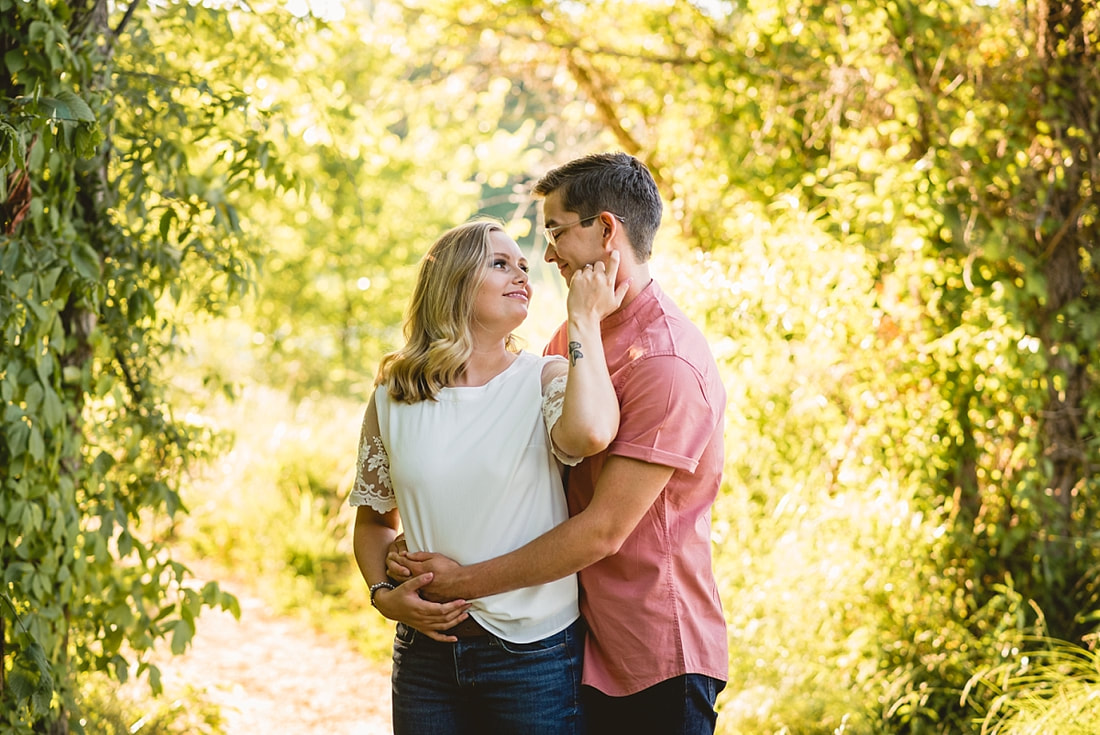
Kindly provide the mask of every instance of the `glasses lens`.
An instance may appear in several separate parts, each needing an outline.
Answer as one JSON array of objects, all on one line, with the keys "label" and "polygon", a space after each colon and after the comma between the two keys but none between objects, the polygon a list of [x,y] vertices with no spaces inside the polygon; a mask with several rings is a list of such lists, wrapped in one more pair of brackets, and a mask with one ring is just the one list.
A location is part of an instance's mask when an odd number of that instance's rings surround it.
[{"label": "glasses lens", "polygon": [[[546,228],[542,231],[548,245],[556,246],[556,237],[568,229],[578,225],[583,225],[587,222],[597,219],[600,215],[600,213],[587,217],[565,225],[559,225],[552,228]],[[613,215],[623,221],[625,221],[620,217]]]}]

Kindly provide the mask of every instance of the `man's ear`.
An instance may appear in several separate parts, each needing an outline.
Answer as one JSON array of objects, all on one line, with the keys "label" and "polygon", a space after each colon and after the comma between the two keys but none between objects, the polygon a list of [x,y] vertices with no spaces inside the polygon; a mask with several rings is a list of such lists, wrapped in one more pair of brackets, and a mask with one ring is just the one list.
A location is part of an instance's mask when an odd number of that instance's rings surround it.
[{"label": "man's ear", "polygon": [[617,222],[614,217],[614,215],[610,215],[610,224],[602,218],[601,214],[601,222],[604,228],[603,237],[605,250],[610,251],[610,237]]}]

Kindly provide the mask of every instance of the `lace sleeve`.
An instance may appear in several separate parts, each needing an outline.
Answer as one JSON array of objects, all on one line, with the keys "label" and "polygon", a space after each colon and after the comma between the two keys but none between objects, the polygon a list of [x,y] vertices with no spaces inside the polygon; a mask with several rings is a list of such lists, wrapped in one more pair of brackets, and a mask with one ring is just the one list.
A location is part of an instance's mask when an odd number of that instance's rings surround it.
[{"label": "lace sleeve", "polygon": [[388,455],[380,435],[376,406],[373,398],[365,413],[360,438],[354,483],[349,499],[349,504],[354,507],[366,505],[379,513],[385,513],[397,507],[396,500],[390,480]]},{"label": "lace sleeve", "polygon": [[548,380],[543,388],[542,412],[552,451],[559,461],[566,465],[574,466],[580,463],[584,457],[573,457],[563,452],[555,444],[551,433],[554,426],[560,418],[562,413],[567,382],[567,373],[563,372]]}]

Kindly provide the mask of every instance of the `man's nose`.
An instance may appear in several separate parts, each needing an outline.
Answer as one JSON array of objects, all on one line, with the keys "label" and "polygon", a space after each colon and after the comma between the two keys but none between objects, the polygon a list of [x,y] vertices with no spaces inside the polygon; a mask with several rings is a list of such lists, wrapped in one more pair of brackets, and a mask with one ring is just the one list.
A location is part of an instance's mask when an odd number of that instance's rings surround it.
[{"label": "man's nose", "polygon": [[556,262],[556,251],[554,245],[548,243],[545,250],[544,255],[544,260],[549,263],[553,263]]}]

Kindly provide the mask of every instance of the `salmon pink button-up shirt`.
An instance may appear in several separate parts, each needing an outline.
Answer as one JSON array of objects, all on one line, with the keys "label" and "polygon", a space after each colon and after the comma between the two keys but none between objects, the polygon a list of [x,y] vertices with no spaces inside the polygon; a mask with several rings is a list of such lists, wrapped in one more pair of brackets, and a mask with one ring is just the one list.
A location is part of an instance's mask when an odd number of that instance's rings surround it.
[{"label": "salmon pink button-up shirt", "polygon": [[[588,506],[607,455],[618,455],[673,468],[673,475],[648,512],[617,553],[580,571],[581,609],[589,627],[582,682],[613,696],[625,696],[683,674],[702,674],[725,681],[728,674],[728,645],[725,621],[712,568],[711,547],[711,509],[720,486],[723,463],[723,421],[726,397],[713,356],[703,335],[653,281],[630,304],[606,318],[601,325],[604,349],[621,410],[619,434],[607,450],[568,470],[566,485],[570,515],[575,515]],[[567,334],[562,327],[547,346],[547,353],[566,354]]]}]

